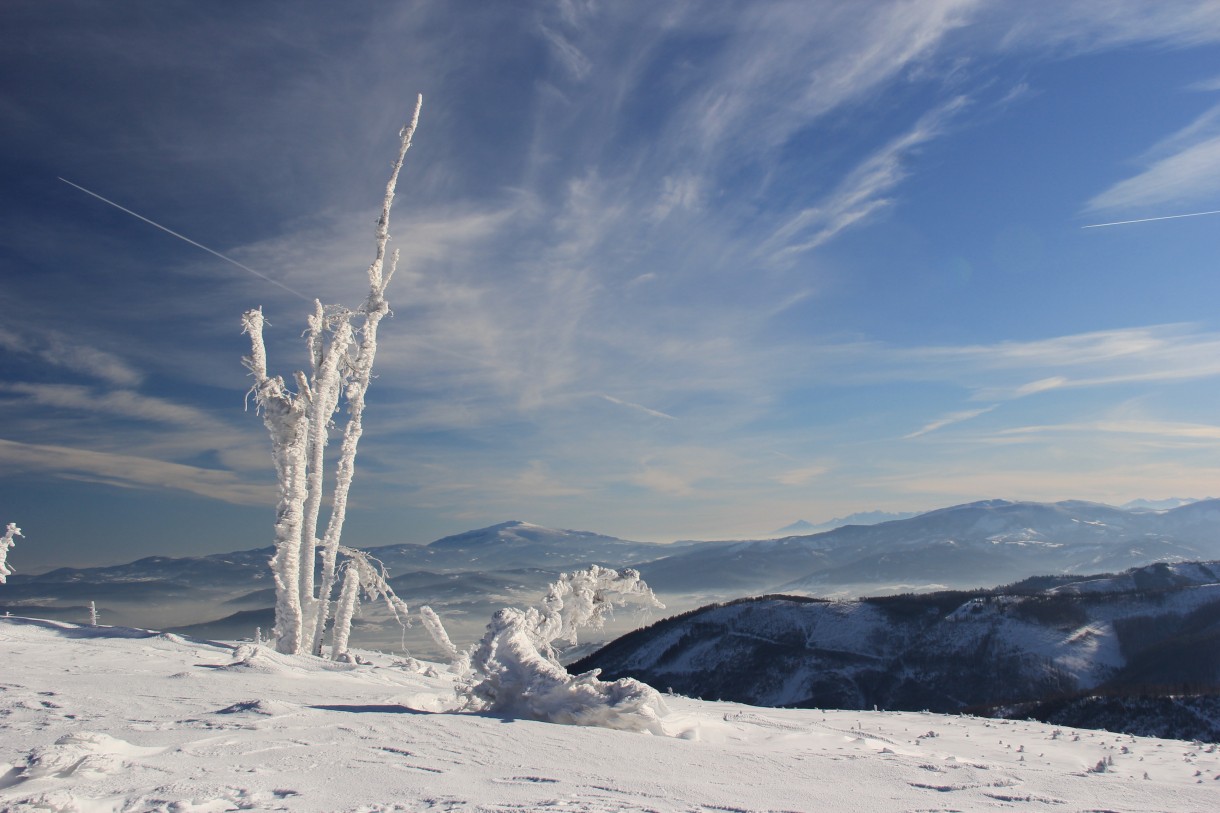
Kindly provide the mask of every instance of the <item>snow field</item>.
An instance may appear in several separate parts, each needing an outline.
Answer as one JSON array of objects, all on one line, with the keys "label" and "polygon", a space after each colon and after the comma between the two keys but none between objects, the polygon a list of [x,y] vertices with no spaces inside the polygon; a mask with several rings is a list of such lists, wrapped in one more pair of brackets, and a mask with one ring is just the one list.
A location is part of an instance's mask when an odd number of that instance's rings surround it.
[{"label": "snow field", "polygon": [[665,736],[446,712],[457,704],[450,675],[423,675],[393,656],[361,652],[370,665],[339,664],[248,646],[234,646],[121,628],[89,627],[28,619],[0,618],[0,811],[219,811],[247,809],[309,811],[739,811],[743,813],[790,811],[1040,810],[1209,811],[1220,809],[1220,756],[1212,746],[1069,729],[1033,723],[911,713],[764,709],[666,696]]}]

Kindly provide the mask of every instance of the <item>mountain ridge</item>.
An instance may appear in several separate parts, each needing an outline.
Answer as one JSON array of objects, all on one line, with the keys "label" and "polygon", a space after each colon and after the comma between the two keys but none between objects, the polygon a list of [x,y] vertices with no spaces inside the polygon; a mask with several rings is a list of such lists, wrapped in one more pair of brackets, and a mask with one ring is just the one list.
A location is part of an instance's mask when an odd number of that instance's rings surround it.
[{"label": "mountain ridge", "polygon": [[776,595],[715,604],[666,619],[622,637],[568,667],[574,674],[597,668],[608,678],[629,677],[686,695],[767,706],[957,712],[1006,704],[1032,703],[1098,689],[1132,692],[1172,685],[1220,686],[1220,561],[1151,566],[1118,574],[1100,574],[1079,580],[1096,584],[1092,590],[1030,589],[1022,586],[845,600]]}]

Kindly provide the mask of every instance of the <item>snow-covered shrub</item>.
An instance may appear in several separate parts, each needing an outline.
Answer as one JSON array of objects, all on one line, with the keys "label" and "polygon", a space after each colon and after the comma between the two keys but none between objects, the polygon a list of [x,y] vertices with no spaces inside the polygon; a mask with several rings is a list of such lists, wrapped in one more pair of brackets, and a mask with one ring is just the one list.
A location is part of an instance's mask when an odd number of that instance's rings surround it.
[{"label": "snow-covered shrub", "polygon": [[438,614],[429,606],[424,605],[419,608],[419,612],[423,625],[434,641],[450,659],[450,671],[459,675],[465,675],[469,670],[471,652],[459,650],[449,637]]},{"label": "snow-covered shrub", "polygon": [[586,570],[563,575],[550,588],[540,608],[499,610],[493,617],[481,642],[470,652],[467,682],[460,690],[466,709],[566,724],[591,725],[664,734],[660,719],[668,712],[659,692],[629,677],[611,682],[598,680],[599,669],[572,677],[559,662],[553,645],[560,640],[575,644],[579,627],[601,628],[614,607],[632,603],[664,608],[634,569],[618,571],[595,565]]},{"label": "snow-covered shrub", "polygon": [[[364,304],[356,310],[316,302],[306,333],[311,373],[295,372],[296,391],[289,388],[282,376],[269,376],[263,332],[264,318],[260,307],[243,315],[243,331],[250,336],[252,349],[244,363],[255,377],[252,393],[269,432],[279,486],[274,555],[271,561],[276,591],[276,622],[273,634],[279,652],[320,654],[338,573],[339,554],[350,556],[345,578],[343,619],[336,617],[331,650],[337,658],[344,654],[359,591],[387,597],[396,614],[403,608],[385,582],[383,573],[369,575],[373,568],[339,544],[345,517],[357,446],[363,430],[362,417],[376,351],[378,324],[390,311],[384,294],[397,266],[398,252],[393,253],[388,270],[384,266],[389,238],[389,218],[400,171],[417,125],[422,99],[418,97],[411,123],[401,130],[399,152],[387,185],[376,233],[376,253],[368,270],[369,294]],[[349,418],[341,431],[340,449],[325,532],[318,538],[324,484],[324,458],[334,415],[345,400]],[[315,585],[315,567],[321,551],[321,581]]]},{"label": "snow-covered shrub", "polygon": [[7,577],[14,572],[7,566],[7,560],[8,550],[15,545],[15,537],[22,536],[21,529],[14,523],[8,523],[5,534],[0,539],[0,584],[6,583]]}]

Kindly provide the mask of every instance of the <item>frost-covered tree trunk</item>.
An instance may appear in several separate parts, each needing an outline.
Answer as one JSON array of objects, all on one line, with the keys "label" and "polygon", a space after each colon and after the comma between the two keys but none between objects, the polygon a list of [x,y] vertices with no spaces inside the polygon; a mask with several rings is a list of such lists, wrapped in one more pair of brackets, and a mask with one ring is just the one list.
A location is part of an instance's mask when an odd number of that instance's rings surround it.
[{"label": "frost-covered tree trunk", "polygon": [[339,659],[345,656],[347,652],[351,626],[358,604],[358,598],[360,586],[358,575],[354,569],[346,568],[336,611],[335,626],[332,649],[334,658]]},{"label": "frost-covered tree trunk", "polygon": [[272,451],[279,487],[275,533],[275,552],[270,562],[276,590],[275,627],[276,646],[280,652],[297,653],[301,651],[303,623],[303,608],[300,590],[301,548],[300,542],[303,524],[303,510],[308,494],[306,447],[308,385],[302,373],[297,376],[302,393],[294,393],[286,387],[283,377],[268,377],[263,332],[264,321],[262,310],[258,308],[246,312],[243,317],[243,330],[251,337],[252,353],[245,361],[256,380],[253,391],[272,441]]},{"label": "frost-covered tree trunk", "polygon": [[13,573],[7,563],[7,557],[9,549],[15,545],[15,537],[22,536],[21,529],[14,523],[8,523],[5,534],[0,538],[0,584],[6,583],[7,577]]},{"label": "frost-covered tree trunk", "polygon": [[[390,312],[384,295],[399,259],[396,251],[386,269],[390,216],[399,175],[417,125],[423,96],[418,98],[411,122],[400,131],[400,149],[387,184],[377,228],[375,257],[368,269],[369,295],[358,310],[316,303],[307,332],[310,373],[295,373],[296,391],[290,390],[281,376],[269,376],[263,332],[265,321],[260,307],[243,315],[243,329],[251,338],[252,354],[244,361],[256,380],[251,390],[272,439],[272,451],[279,485],[274,554],[271,561],[276,591],[275,645],[279,652],[320,654],[335,585],[339,554],[347,550],[340,545],[358,443],[363,432],[363,412],[377,347],[379,321]],[[404,607],[385,581],[384,570],[372,567],[365,558],[348,571],[357,586],[344,593],[355,608],[361,590],[372,597],[385,596],[397,616]],[[349,418],[343,428],[325,533],[319,540],[318,536],[325,481],[325,455],[334,415],[345,400]],[[351,614],[335,621],[333,647],[345,652]],[[315,583],[318,548],[322,554],[321,580]]]}]

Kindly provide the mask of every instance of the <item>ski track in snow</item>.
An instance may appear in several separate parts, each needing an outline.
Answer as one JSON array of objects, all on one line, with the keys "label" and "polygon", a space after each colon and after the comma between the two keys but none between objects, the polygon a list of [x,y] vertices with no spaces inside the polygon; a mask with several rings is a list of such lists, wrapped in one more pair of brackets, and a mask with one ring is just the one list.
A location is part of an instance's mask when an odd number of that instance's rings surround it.
[{"label": "ski track in snow", "polygon": [[[361,811],[636,811],[718,813],[775,813],[799,811],[1212,811],[1220,809],[1220,755],[1213,746],[1070,729],[1035,723],[913,713],[769,709],[668,697],[667,737],[446,712],[454,697],[451,676],[429,677],[405,669],[394,656],[367,653],[371,666],[350,666],[156,633],[0,617],[0,811],[164,811],[200,813],[240,810]],[[1105,772],[1089,771],[1110,760]]]}]

